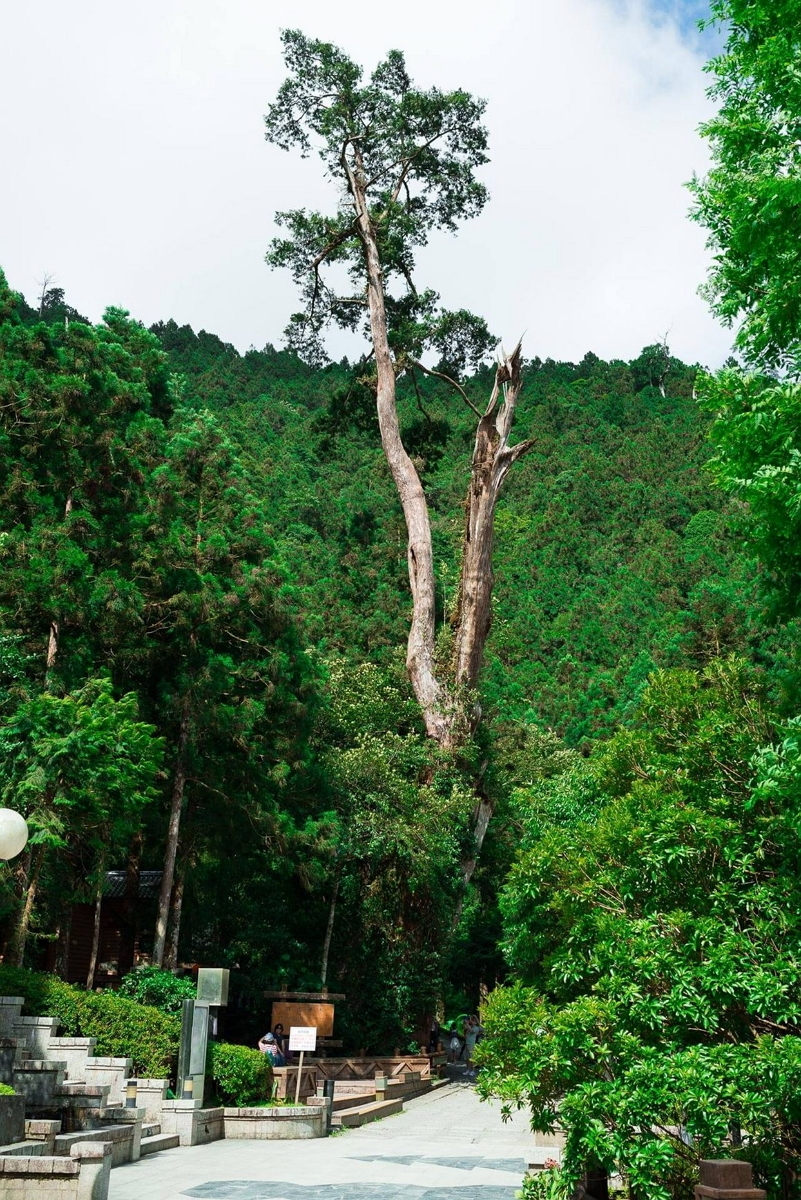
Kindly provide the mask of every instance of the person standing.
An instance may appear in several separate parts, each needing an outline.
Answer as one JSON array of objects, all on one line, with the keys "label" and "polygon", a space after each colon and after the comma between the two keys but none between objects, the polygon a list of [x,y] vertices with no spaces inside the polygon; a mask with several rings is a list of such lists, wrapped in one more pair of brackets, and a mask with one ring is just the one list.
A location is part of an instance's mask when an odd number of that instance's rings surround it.
[{"label": "person standing", "polygon": [[267,1055],[273,1066],[282,1066],[286,1065],[286,1061],[277,1044],[274,1036],[272,1032],[268,1032],[264,1037],[259,1040],[258,1047],[261,1051]]},{"label": "person standing", "polygon": [[479,1038],[483,1032],[483,1028],[480,1024],[478,1016],[474,1014],[470,1016],[465,1024],[465,1058],[468,1071],[473,1071],[473,1056],[476,1044]]}]

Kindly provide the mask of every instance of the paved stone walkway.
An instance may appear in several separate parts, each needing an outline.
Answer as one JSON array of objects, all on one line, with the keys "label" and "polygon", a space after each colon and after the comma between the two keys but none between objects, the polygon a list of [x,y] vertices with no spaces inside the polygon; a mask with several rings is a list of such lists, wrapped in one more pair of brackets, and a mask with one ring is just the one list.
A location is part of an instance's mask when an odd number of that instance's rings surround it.
[{"label": "paved stone walkway", "polygon": [[221,1141],[205,1146],[164,1151],[112,1171],[109,1200],[260,1200],[514,1200],[535,1145],[523,1113],[506,1124],[501,1121],[499,1104],[480,1103],[471,1087],[453,1084],[407,1103],[403,1112],[358,1129],[311,1141]]}]

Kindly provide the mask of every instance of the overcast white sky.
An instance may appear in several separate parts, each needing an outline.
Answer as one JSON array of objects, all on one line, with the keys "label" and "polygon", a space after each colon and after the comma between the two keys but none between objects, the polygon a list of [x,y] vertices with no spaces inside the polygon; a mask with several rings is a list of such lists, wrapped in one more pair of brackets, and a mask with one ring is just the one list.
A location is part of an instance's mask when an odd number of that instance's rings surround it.
[{"label": "overcast white sky", "polygon": [[682,183],[706,165],[706,150],[695,130],[708,111],[703,49],[690,21],[700,0],[410,0],[383,5],[371,0],[300,0],[280,5],[267,0],[41,0],[4,6],[0,26],[0,163],[0,262],[13,286],[33,299],[44,272],[52,272],[74,306],[96,320],[107,304],[121,304],[146,323],[170,317],[215,332],[241,349],[279,341],[295,299],[291,282],[264,265],[274,210],[327,203],[318,161],[301,162],[264,143],[262,117],[284,75],[278,31],[286,25],[337,43],[369,68],[392,46],[404,50],[413,77],[422,85],[461,86],[487,98],[492,160],[484,175],[493,196],[484,214],[453,237],[442,235],[421,258],[421,281],[440,290],[448,306],[473,308],[508,342],[526,331],[526,354],[578,360],[589,349],[604,357],[629,357],[667,332],[674,354],[715,366],[725,357],[732,337],[715,324],[695,292],[705,273],[704,233],[686,219],[690,199]]}]

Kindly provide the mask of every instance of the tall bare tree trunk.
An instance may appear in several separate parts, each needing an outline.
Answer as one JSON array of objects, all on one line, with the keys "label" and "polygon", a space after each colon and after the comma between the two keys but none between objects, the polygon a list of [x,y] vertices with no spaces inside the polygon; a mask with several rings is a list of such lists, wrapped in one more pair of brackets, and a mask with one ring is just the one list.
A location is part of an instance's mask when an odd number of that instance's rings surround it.
[{"label": "tall bare tree trunk", "polygon": [[60,978],[67,981],[69,972],[70,949],[72,926],[72,904],[67,904],[64,909],[62,919],[58,927],[54,963],[54,973]]},{"label": "tall bare tree trunk", "polygon": [[[400,431],[396,398],[396,368],[389,342],[383,273],[376,232],[367,204],[367,182],[357,141],[352,143],[356,169],[352,168],[343,149],[341,159],[354,205],[367,276],[367,301],[377,375],[377,413],[383,448],[403,509],[408,534],[408,565],[413,607],[407,650],[407,670],[430,737],[444,750],[454,750],[474,733],[482,714],[475,694],[490,626],[493,579],[492,558],[495,510],[501,486],[511,466],[534,445],[529,440],[510,447],[508,441],[522,384],[520,343],[510,355],[504,354],[497,368],[493,391],[477,427],[472,464],[460,579],[454,618],[454,661],[450,680],[439,677],[435,654],[436,586],[428,505],[419,475],[404,446]],[[474,854],[461,865],[463,886],[470,882],[492,813],[492,804],[487,797],[478,794],[473,815]]]},{"label": "tall bare tree trunk", "polygon": [[102,909],[103,886],[105,874],[105,858],[101,858],[98,869],[98,879],[95,896],[93,930],[89,965],[86,984],[87,990],[93,990],[97,965],[99,955]]},{"label": "tall bare tree trunk", "polygon": [[139,832],[133,837],[129,846],[126,868],[126,874],[123,904],[123,916],[119,956],[119,972],[122,977],[134,969],[137,929],[137,920],[143,838]]},{"label": "tall bare tree trunk", "polygon": [[163,965],[171,899],[184,799],[186,776],[186,759],[190,727],[190,698],[188,692],[183,701],[176,756],[167,838],[160,890],[152,960],[159,966]]},{"label": "tall bare tree trunk", "polygon": [[178,964],[178,956],[182,911],[187,871],[189,866],[189,852],[185,852],[181,857],[178,862],[171,899],[168,932],[163,964],[166,969],[175,970]]},{"label": "tall bare tree trunk", "polygon": [[502,359],[497,369],[493,391],[476,433],[455,627],[456,654],[454,677],[450,686],[438,676],[435,658],[436,588],[428,505],[419,475],[402,442],[396,403],[396,370],[389,342],[383,275],[375,230],[370,216],[357,148],[357,172],[351,171],[343,155],[356,211],[366,268],[369,318],[377,372],[377,412],[383,448],[403,509],[408,534],[408,565],[413,608],[407,651],[407,670],[429,734],[443,749],[453,749],[475,730],[480,714],[473,699],[464,694],[477,683],[490,625],[494,515],[500,488],[512,464],[533,446],[529,441],[510,448],[508,441],[521,384],[521,347]]},{"label": "tall bare tree trunk", "polygon": [[[45,679],[45,690],[49,688],[50,679],[58,653],[60,641],[60,618],[54,617],[50,624],[47,649]],[[68,517],[73,508],[73,494],[71,489],[66,498],[64,517]]]},{"label": "tall bare tree trunk", "polygon": [[332,939],[335,917],[336,906],[341,877],[341,870],[338,870],[334,881],[329,908],[329,912],[321,959],[321,989],[326,991],[330,949]]},{"label": "tall bare tree trunk", "polygon": [[455,680],[458,688],[474,688],[479,678],[485,646],[491,623],[491,599],[494,582],[493,555],[495,513],[501,487],[512,465],[532,448],[533,442],[526,441],[509,448],[508,439],[521,386],[521,344],[498,365],[492,396],[477,427],[466,508],[467,512],[461,571],[454,624],[456,636]]},{"label": "tall bare tree trunk", "polygon": [[39,880],[44,859],[44,848],[40,846],[32,850],[31,868],[24,902],[13,940],[12,959],[13,965],[19,967],[23,966],[26,943],[38,888]]},{"label": "tall bare tree trunk", "polygon": [[369,316],[377,371],[377,413],[384,452],[399,495],[407,528],[407,559],[413,606],[411,625],[407,647],[407,669],[422,712],[428,734],[441,745],[451,745],[451,726],[450,701],[437,678],[434,661],[436,594],[432,542],[427,502],[418,473],[402,442],[397,412],[395,366],[389,346],[383,275],[375,233],[364,195],[364,181],[350,173],[351,186],[357,211],[367,271]]}]

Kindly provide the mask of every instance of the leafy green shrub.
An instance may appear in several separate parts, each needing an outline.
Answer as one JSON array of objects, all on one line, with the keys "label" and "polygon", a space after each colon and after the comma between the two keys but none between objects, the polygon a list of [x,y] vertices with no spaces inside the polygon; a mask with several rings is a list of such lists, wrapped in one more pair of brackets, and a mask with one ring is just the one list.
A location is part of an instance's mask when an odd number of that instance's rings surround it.
[{"label": "leafy green shrub", "polygon": [[15,1089],[12,1087],[4,1083],[0,1083],[0,1096],[16,1095]]},{"label": "leafy green shrub", "polygon": [[116,995],[124,996],[141,1004],[154,1007],[165,1013],[172,1014],[181,1014],[183,999],[194,999],[196,995],[196,983],[190,978],[180,978],[170,971],[154,966],[136,969],[124,977]]},{"label": "leafy green shrub", "polygon": [[209,1072],[214,1082],[215,1089],[220,1098],[230,1105],[243,1107],[255,1104],[270,1097],[272,1081],[272,1067],[266,1055],[249,1047],[225,1043],[213,1043],[209,1051]]},{"label": "leafy green shrub", "polygon": [[125,1056],[133,1059],[135,1074],[144,1077],[163,1077],[173,1075],[180,1037],[180,1022],[177,1017],[108,991],[97,993],[85,993],[81,1019],[81,1036],[97,1037],[96,1055]]},{"label": "leafy green shrub", "polygon": [[165,1077],[173,1074],[180,1036],[180,1022],[176,1017],[112,992],[89,992],[69,984],[51,975],[0,965],[0,994],[23,996],[26,1014],[57,1017],[62,1036],[97,1037],[96,1053],[103,1056],[130,1057],[133,1061],[133,1072],[141,1077]]}]

